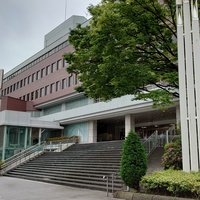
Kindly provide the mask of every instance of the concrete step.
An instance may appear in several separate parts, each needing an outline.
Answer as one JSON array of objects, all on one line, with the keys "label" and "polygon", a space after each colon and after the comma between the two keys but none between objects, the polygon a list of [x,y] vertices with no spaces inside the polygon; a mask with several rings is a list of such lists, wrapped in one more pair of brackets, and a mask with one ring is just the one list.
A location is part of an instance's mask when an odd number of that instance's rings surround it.
[{"label": "concrete step", "polygon": [[[105,180],[105,183],[101,185],[97,185],[93,182],[94,183],[89,183],[89,181],[87,185],[85,182],[68,182],[61,180],[55,180],[47,178],[35,177],[24,176],[20,176],[20,179],[21,178],[29,180],[32,180],[44,182],[56,184],[65,185],[73,187],[85,188],[99,190],[106,191],[106,186],[107,184]],[[123,184],[120,184],[119,187],[116,187],[114,183],[114,191],[121,190],[121,189],[123,186]],[[108,188],[110,192],[112,190],[112,186],[111,183],[109,183],[109,187]],[[11,177],[19,178],[19,176],[15,175],[14,175],[12,176]],[[112,181],[108,181],[110,182]]]},{"label": "concrete step", "polygon": [[53,173],[64,173],[66,174],[71,173],[75,174],[79,173],[84,174],[90,174],[90,176],[94,176],[100,174],[98,175],[105,176],[103,175],[110,176],[112,174],[118,173],[119,172],[119,168],[118,170],[114,169],[101,170],[99,169],[90,169],[88,170],[87,168],[83,169],[79,169],[73,168],[75,169],[70,168],[66,169],[62,168],[37,168],[31,167],[21,168],[19,167],[11,171],[13,172],[14,171],[20,171],[20,172],[24,171],[25,173],[29,173],[38,172],[38,173],[47,171]]},{"label": "concrete step", "polygon": [[[10,176],[14,175],[25,176],[34,177],[47,178],[57,180],[57,179],[62,180],[68,181],[79,182],[82,180],[86,183],[88,183],[88,181],[98,182],[99,185],[102,185],[102,181],[104,184],[105,180],[104,181],[103,176],[98,176],[94,177],[88,176],[78,175],[80,176],[65,174],[56,174],[56,176],[53,176],[49,173],[39,173],[41,174],[35,173],[28,173],[12,171],[12,172],[9,173]],[[123,182],[119,179],[115,179],[115,183],[121,185],[122,183]]]},{"label": "concrete step", "polygon": [[[33,180],[42,181],[73,186],[94,189],[106,190],[106,182],[103,178],[103,176],[111,177],[112,174],[116,174],[114,188],[122,188],[123,183],[119,176],[117,176],[119,172],[122,148],[122,141],[115,142],[107,142],[91,144],[81,144],[73,145],[63,152],[46,152],[41,156],[26,163],[7,173],[6,175],[9,176],[16,177]],[[111,183],[109,183],[109,187],[111,187]]]},{"label": "concrete step", "polygon": [[[39,174],[48,175],[50,174],[58,176],[69,175],[71,176],[82,177],[80,176],[85,177],[92,177],[103,178],[101,177],[106,176],[111,177],[112,175],[112,174],[108,172],[106,174],[105,172],[99,173],[93,173],[78,171],[63,171],[53,170],[49,171],[45,170],[39,170],[37,169],[33,171],[33,170],[24,169],[20,169],[16,168],[18,169],[13,170],[7,173],[10,174]],[[116,178],[116,179],[120,179],[121,182],[121,180],[119,174],[115,174]]]},{"label": "concrete step", "polygon": [[[84,170],[99,171],[111,171],[119,169],[119,166],[105,166],[101,167],[95,166],[97,167],[91,166],[73,166],[75,165],[69,166],[64,166],[60,165],[56,166],[42,166],[41,164],[40,168],[38,165],[37,169],[43,169],[50,170],[55,168],[61,170],[69,170],[71,169],[76,170],[74,169],[80,170]],[[23,167],[19,167],[17,168],[23,169],[23,168],[35,170],[37,168],[34,166],[27,166]]]}]

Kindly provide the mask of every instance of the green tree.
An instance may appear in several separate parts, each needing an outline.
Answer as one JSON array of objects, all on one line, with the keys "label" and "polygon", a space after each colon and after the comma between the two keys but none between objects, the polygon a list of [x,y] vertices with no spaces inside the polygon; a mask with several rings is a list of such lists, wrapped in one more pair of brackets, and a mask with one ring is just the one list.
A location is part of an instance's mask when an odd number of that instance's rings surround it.
[{"label": "green tree", "polygon": [[147,159],[143,144],[142,144],[141,140],[137,134],[136,132],[130,131],[124,143],[123,148],[121,163],[120,170],[120,175],[125,184],[130,187],[139,190],[139,183],[142,177],[146,174],[147,168]]},{"label": "green tree", "polygon": [[[155,106],[166,106],[171,104],[173,97],[180,97],[177,91],[178,87],[177,45],[176,43],[175,0],[164,0],[164,3],[159,3],[162,1],[154,0],[103,0],[100,4],[96,6],[91,5],[88,9],[93,18],[90,21],[90,25],[85,27],[78,26],[76,30],[71,30],[69,39],[70,43],[74,46],[75,52],[65,54],[64,57],[69,63],[68,73],[75,73],[79,75],[78,77],[82,84],[76,88],[78,92],[83,92],[87,95],[93,98],[101,98],[105,101],[128,94],[135,95],[133,99],[152,99]],[[150,85],[156,86],[158,90],[150,90]]]}]

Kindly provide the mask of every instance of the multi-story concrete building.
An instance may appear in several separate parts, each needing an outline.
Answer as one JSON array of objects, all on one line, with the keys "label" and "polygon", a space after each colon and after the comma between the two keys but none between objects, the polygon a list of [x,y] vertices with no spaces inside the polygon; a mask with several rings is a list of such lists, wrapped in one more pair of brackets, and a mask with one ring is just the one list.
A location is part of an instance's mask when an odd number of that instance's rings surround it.
[{"label": "multi-story concrete building", "polygon": [[72,16],[45,36],[44,41],[44,48],[40,51],[14,68],[4,75],[2,91],[0,119],[0,160],[3,160],[13,155],[19,150],[26,148],[49,137],[68,136],[79,136],[82,143],[90,143],[108,140],[122,140],[131,129],[135,129],[141,137],[147,136],[156,130],[163,131],[168,130],[171,126],[179,121],[179,116],[178,101],[175,101],[174,105],[164,112],[152,108],[152,101],[132,101],[132,96],[129,95],[114,99],[108,102],[104,102],[94,99],[89,99],[82,94],[75,91],[74,87],[78,84],[77,77],[73,74],[68,74],[66,70],[69,64],[63,58],[64,53],[73,51],[73,47],[69,44],[68,39],[69,31],[76,27],[77,23],[81,23],[84,26],[88,24],[86,18],[79,16]]}]

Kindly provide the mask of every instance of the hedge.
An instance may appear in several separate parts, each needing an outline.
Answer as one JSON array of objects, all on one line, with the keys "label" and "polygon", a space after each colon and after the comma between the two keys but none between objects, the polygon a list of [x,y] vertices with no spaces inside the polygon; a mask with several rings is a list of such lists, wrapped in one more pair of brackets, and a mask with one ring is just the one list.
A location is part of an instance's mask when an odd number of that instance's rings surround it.
[{"label": "hedge", "polygon": [[183,170],[173,170],[169,169],[171,170],[167,170],[159,171],[155,172],[150,175],[142,177],[142,179],[140,183],[140,186],[144,188],[148,193],[161,194],[175,196],[184,197],[188,197],[199,198],[200,196],[200,173],[190,172],[190,173],[182,171]]}]

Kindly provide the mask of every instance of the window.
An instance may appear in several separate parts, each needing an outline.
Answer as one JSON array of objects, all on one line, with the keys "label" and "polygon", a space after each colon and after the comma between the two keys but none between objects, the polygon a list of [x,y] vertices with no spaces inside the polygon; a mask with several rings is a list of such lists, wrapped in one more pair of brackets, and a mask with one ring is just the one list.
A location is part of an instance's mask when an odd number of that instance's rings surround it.
[{"label": "window", "polygon": [[48,95],[49,93],[49,86],[46,86],[45,89],[45,95]]},{"label": "window", "polygon": [[43,97],[44,95],[44,88],[41,88],[40,91],[40,97]]},{"label": "window", "polygon": [[9,94],[9,86],[7,89],[7,94]]},{"label": "window", "polygon": [[28,76],[28,84],[32,83],[31,82],[31,76]]},{"label": "window", "polygon": [[39,90],[36,90],[35,93],[35,98],[36,100],[39,96]]},{"label": "window", "polygon": [[41,78],[44,77],[45,68],[44,68],[42,69],[41,70]]},{"label": "window", "polygon": [[36,75],[36,79],[37,81],[40,77],[40,71],[37,71]]},{"label": "window", "polygon": [[16,86],[16,90],[19,89],[19,82],[17,82]]},{"label": "window", "polygon": [[10,89],[10,94],[12,91],[13,86],[11,84]]},{"label": "window", "polygon": [[24,86],[27,85],[27,78],[28,77],[24,78]]},{"label": "window", "polygon": [[74,82],[74,76],[72,74],[69,78],[69,82],[68,80],[69,84],[69,87],[73,86]]},{"label": "window", "polygon": [[18,133],[18,128],[16,127],[13,127],[9,128],[9,142],[11,145],[18,144],[18,138],[20,137],[18,135],[19,131]]},{"label": "window", "polygon": [[13,86],[13,91],[17,90],[16,89],[16,82]]},{"label": "window", "polygon": [[35,99],[34,98],[34,92],[31,92],[31,100]]},{"label": "window", "polygon": [[52,73],[56,71],[56,63],[53,63],[52,66],[52,71],[51,69]]},{"label": "window", "polygon": [[65,67],[69,64],[68,63],[64,58],[63,60],[63,67]]},{"label": "window", "polygon": [[32,82],[36,81],[35,80],[35,74],[36,73],[32,74]]},{"label": "window", "polygon": [[55,83],[54,83],[50,85],[50,93],[56,92],[55,91]]},{"label": "window", "polygon": [[56,91],[59,91],[60,89],[60,81],[56,82]]},{"label": "window", "polygon": [[23,78],[20,82],[20,89],[23,85]]},{"label": "window", "polygon": [[57,70],[61,69],[62,68],[61,61],[60,59],[58,62],[57,60]]},{"label": "window", "polygon": [[75,84],[79,84],[80,82],[78,78],[78,74],[76,74],[75,77]]},{"label": "window", "polygon": [[67,79],[62,79],[62,89],[65,89],[67,86]]},{"label": "window", "polygon": [[27,101],[31,100],[30,99],[30,94],[27,94]]},{"label": "window", "polygon": [[50,65],[46,67],[46,75],[49,75],[51,73],[50,66]]}]

